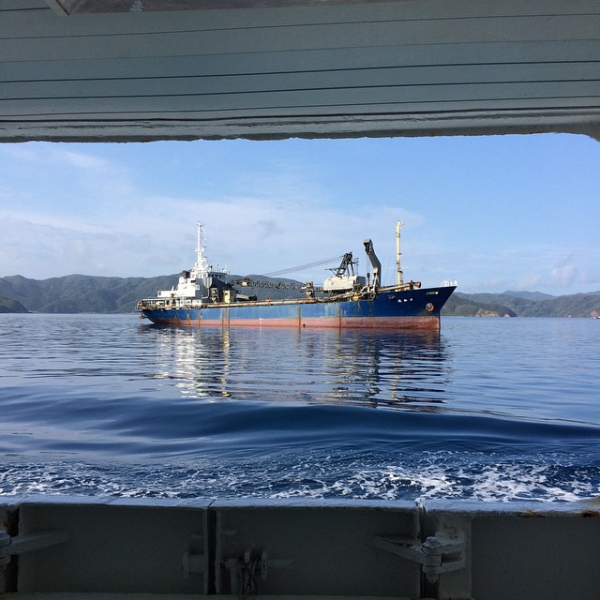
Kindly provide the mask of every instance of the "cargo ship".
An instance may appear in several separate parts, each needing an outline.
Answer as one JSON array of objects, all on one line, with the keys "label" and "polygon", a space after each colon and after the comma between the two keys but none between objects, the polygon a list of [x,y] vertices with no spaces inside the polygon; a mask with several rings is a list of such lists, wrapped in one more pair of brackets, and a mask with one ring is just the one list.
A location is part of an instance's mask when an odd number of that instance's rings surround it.
[{"label": "cargo ship", "polygon": [[440,328],[440,311],[457,286],[455,282],[446,282],[439,287],[422,288],[419,281],[404,282],[400,264],[400,227],[403,223],[398,222],[396,233],[397,243],[397,281],[395,285],[381,286],[381,265],[370,239],[364,241],[364,247],[373,271],[365,276],[357,274],[357,262],[349,252],[343,255],[339,266],[331,269],[332,273],[319,287],[310,282],[296,286],[302,296],[282,299],[258,298],[240,292],[238,288],[264,284],[264,281],[230,280],[226,270],[213,268],[209,263],[203,243],[202,223],[197,223],[196,261],[192,269],[182,271],[176,286],[169,290],[158,291],[157,297],[139,300],[136,307],[141,317],[159,325],[190,326],[222,326],[324,328],[401,329],[436,330]]}]

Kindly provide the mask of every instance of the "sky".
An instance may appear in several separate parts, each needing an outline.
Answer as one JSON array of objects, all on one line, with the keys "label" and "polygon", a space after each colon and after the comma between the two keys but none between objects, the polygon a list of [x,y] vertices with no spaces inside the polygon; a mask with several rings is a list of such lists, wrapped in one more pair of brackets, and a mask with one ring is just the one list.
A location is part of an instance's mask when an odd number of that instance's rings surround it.
[{"label": "sky", "polygon": [[[237,275],[266,274],[351,253],[359,259],[359,271],[364,274],[369,264],[364,253],[363,240],[371,238],[382,265],[383,283],[395,283],[396,222],[403,221],[401,242],[403,278],[431,286],[454,279],[463,293],[527,290],[559,295],[600,290],[600,141],[564,133],[521,136],[398,138],[330,140],[149,142],[145,143],[44,143],[0,144],[0,277],[19,275],[38,280],[74,274],[125,277],[146,277],[174,274],[191,267],[195,261],[196,222],[203,222],[209,262]],[[321,282],[340,261],[336,258],[329,263],[285,275],[301,281]]]}]

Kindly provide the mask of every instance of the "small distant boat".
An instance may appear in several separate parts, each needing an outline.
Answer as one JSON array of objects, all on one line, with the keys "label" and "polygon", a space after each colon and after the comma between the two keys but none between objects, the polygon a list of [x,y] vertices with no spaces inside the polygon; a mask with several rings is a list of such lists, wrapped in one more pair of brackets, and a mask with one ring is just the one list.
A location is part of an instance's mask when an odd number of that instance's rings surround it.
[{"label": "small distant boat", "polygon": [[198,223],[196,261],[193,269],[183,271],[176,286],[169,290],[159,291],[156,298],[143,299],[136,303],[140,316],[160,325],[189,326],[224,326],[322,328],[402,329],[436,330],[440,328],[440,311],[457,286],[455,282],[446,282],[440,287],[422,288],[419,281],[403,282],[400,266],[399,235],[400,221],[397,228],[397,284],[388,286],[380,286],[381,265],[374,251],[372,240],[363,242],[374,272],[366,277],[355,273],[357,264],[350,253],[344,254],[339,267],[331,269],[333,275],[325,280],[321,288],[310,282],[300,286],[305,297],[271,300],[243,294],[234,286],[244,287],[262,284],[248,280],[229,281],[227,270],[213,269],[206,257],[202,237],[202,224]]}]

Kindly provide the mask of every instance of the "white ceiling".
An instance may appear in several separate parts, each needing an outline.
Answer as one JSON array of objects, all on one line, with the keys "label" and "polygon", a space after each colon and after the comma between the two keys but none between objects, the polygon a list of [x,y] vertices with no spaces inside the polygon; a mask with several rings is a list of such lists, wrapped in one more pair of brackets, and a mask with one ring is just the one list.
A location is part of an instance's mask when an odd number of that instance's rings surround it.
[{"label": "white ceiling", "polygon": [[[227,138],[274,139],[292,137],[411,136],[545,132],[584,133],[600,139],[600,0],[400,0],[378,1],[260,0],[93,0],[0,0],[0,141],[37,140],[113,140]],[[113,8],[118,12],[89,12],[90,5],[101,11]],[[186,8],[166,11],[146,10],[158,8]]]}]

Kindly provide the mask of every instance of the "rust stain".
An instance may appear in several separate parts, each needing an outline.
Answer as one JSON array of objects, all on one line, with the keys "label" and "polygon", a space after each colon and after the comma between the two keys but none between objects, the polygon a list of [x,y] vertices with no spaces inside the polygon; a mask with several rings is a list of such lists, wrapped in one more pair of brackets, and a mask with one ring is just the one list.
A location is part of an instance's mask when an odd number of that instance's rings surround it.
[{"label": "rust stain", "polygon": [[596,518],[600,517],[600,511],[596,510],[585,510],[581,512],[581,516],[584,518]]},{"label": "rust stain", "polygon": [[532,510],[527,510],[525,511],[517,514],[517,515],[523,518],[545,518],[546,515],[543,514],[539,512]]}]

